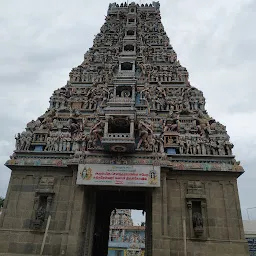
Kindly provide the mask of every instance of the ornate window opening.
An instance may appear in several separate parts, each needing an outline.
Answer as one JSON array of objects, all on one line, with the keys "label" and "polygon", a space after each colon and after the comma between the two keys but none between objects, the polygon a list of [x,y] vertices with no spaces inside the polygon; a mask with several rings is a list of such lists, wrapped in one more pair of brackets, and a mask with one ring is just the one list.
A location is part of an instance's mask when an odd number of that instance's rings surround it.
[{"label": "ornate window opening", "polygon": [[203,221],[201,205],[201,201],[193,201],[192,204],[192,220],[194,232],[196,236],[201,236],[201,235],[203,232]]},{"label": "ornate window opening", "polygon": [[128,44],[130,45],[125,45],[124,47],[124,51],[134,51],[135,48],[134,45],[132,45]]},{"label": "ornate window opening", "polygon": [[119,117],[115,117],[109,120],[109,128],[108,132],[111,133],[116,134],[120,133],[124,133],[125,134],[130,133],[130,122],[128,118],[124,116],[117,116]]},{"label": "ornate window opening", "polygon": [[204,185],[199,181],[189,181],[188,183],[186,199],[187,199],[188,214],[189,218],[190,236],[193,238],[202,239],[206,239],[207,230],[207,226],[206,224],[207,220],[206,199],[204,188]]},{"label": "ornate window opening", "polygon": [[126,33],[127,36],[134,36],[135,35],[135,31],[133,30],[128,30]]},{"label": "ornate window opening", "polygon": [[41,229],[45,226],[46,222],[47,219],[50,213],[50,210],[54,194],[54,186],[55,180],[53,177],[49,176],[43,176],[45,177],[41,177],[37,188],[36,191],[34,202],[33,215],[31,221],[31,228],[37,230]]},{"label": "ornate window opening", "polygon": [[204,212],[205,206],[205,201],[202,199],[194,199],[187,201],[188,210],[189,214],[189,221],[191,236],[197,238],[204,239],[205,237],[205,210]]},{"label": "ornate window opening", "polygon": [[126,71],[132,71],[133,69],[133,63],[129,62],[123,62],[125,63],[121,63],[121,70]]},{"label": "ornate window opening", "polygon": [[129,86],[118,86],[116,89],[116,97],[129,98],[131,98],[132,94],[132,88]]},{"label": "ornate window opening", "polygon": [[43,228],[44,225],[49,214],[50,206],[52,202],[52,193],[38,193],[35,199],[35,210],[34,219],[32,222],[32,229],[36,229],[37,230]]},{"label": "ornate window opening", "polygon": [[135,19],[133,18],[129,18],[128,21],[129,24],[131,24],[135,22]]}]

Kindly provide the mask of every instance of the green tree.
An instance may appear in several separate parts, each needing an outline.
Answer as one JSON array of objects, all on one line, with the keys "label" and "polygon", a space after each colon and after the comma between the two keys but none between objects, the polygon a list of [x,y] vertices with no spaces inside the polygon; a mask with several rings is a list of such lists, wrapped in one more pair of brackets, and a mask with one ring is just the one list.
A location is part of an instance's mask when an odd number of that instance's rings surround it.
[{"label": "green tree", "polygon": [[4,198],[2,197],[0,197],[0,208],[3,207],[4,202]]}]

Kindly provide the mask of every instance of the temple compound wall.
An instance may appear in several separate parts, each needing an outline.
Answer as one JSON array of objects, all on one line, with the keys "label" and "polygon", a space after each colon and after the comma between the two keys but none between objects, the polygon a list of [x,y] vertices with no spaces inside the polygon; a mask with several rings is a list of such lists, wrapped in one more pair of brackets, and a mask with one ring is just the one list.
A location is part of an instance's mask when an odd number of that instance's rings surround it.
[{"label": "temple compound wall", "polygon": [[[237,174],[229,174],[205,172],[185,171],[173,171],[163,168],[161,178],[162,186],[152,190],[152,255],[184,255],[184,239],[183,220],[185,219],[186,227],[187,255],[248,255],[248,247],[244,237],[236,180]],[[90,228],[89,215],[92,210],[94,191],[89,187],[76,185],[76,171],[60,167],[52,169],[37,167],[35,176],[35,170],[21,169],[13,171],[7,197],[6,207],[1,218],[0,228],[0,252],[31,254],[39,254],[42,243],[44,230],[34,230],[34,222],[39,198],[35,195],[47,195],[47,202],[52,218],[44,251],[44,255],[61,255],[61,251],[65,255],[82,255],[86,244],[86,230]],[[202,214],[203,225],[195,226],[193,219],[193,212],[199,208]],[[41,177],[46,177],[51,184],[44,184],[45,187],[40,186]],[[54,186],[52,183],[54,178]]]},{"label": "temple compound wall", "polygon": [[[67,84],[54,91],[50,99],[49,109],[36,120],[30,121],[23,132],[16,135],[16,148],[5,165],[12,170],[9,186],[0,221],[0,255],[38,255],[43,247],[43,255],[90,256],[106,256],[108,252],[108,242],[110,218],[113,209],[137,209],[146,211],[145,256],[244,256],[248,255],[248,246],[244,237],[237,186],[237,178],[245,171],[232,153],[233,146],[225,126],[210,116],[205,108],[205,99],[202,92],[190,84],[188,71],[180,63],[161,22],[160,6],[159,2],[139,5],[133,2],[129,4],[110,4],[105,22],[93,41],[93,45],[85,54],[82,63],[71,70]],[[43,240],[48,226],[48,236]]]}]

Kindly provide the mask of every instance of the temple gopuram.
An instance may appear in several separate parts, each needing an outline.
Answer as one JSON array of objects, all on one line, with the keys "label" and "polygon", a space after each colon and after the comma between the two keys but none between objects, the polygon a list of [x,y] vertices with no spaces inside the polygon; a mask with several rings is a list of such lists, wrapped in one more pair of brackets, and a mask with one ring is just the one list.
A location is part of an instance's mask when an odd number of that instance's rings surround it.
[{"label": "temple gopuram", "polygon": [[145,246],[145,226],[141,225],[142,226],[137,226],[133,224],[133,221],[131,215],[131,209],[116,209],[112,211],[110,219],[109,241],[108,246],[108,256],[134,256],[132,255],[140,256],[144,256]]},{"label": "temple gopuram", "polygon": [[[54,91],[50,99],[50,107],[35,120],[30,121],[22,132],[16,135],[16,149],[5,165],[12,170],[6,198],[0,220],[0,255],[46,255],[87,256],[107,256],[108,250],[111,212],[115,209],[138,209],[146,212],[145,237],[145,256],[248,256],[248,246],[244,237],[237,183],[237,179],[244,171],[232,153],[233,146],[225,126],[209,115],[205,107],[205,99],[202,92],[190,83],[188,70],[181,65],[165,31],[161,19],[159,1],[148,4],[137,4],[133,2],[128,4],[109,4],[105,22],[93,41],[93,45],[85,54],[81,64],[71,70],[67,84]],[[133,255],[138,255],[135,250]]]}]

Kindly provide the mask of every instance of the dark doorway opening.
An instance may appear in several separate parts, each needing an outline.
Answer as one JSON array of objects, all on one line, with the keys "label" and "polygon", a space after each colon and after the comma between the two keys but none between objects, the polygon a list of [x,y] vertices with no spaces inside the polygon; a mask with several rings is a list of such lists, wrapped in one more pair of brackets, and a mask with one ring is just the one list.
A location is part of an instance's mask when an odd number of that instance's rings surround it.
[{"label": "dark doorway opening", "polygon": [[110,225],[111,213],[117,209],[134,209],[144,211],[146,214],[146,220],[144,224],[146,226],[145,237],[145,255],[150,256],[151,254],[151,214],[151,191],[146,189],[122,188],[115,189],[98,189],[96,196],[96,209],[94,230],[93,239],[93,251],[92,256],[97,256],[101,255],[103,256],[108,255],[108,246],[110,230]]},{"label": "dark doorway opening", "polygon": [[135,47],[134,49],[134,45],[129,44],[124,46],[124,51],[134,51]]},{"label": "dark doorway opening", "polygon": [[125,63],[121,63],[121,70],[128,71],[128,70],[131,71],[133,70],[133,63],[127,62],[123,62]]},{"label": "dark doorway opening", "polygon": [[130,133],[130,121],[127,117],[123,116],[118,116],[109,121],[109,133],[114,133],[119,134],[126,133]]},{"label": "dark doorway opening", "polygon": [[131,36],[135,35],[135,31],[133,30],[128,30],[127,32],[127,36]]}]

